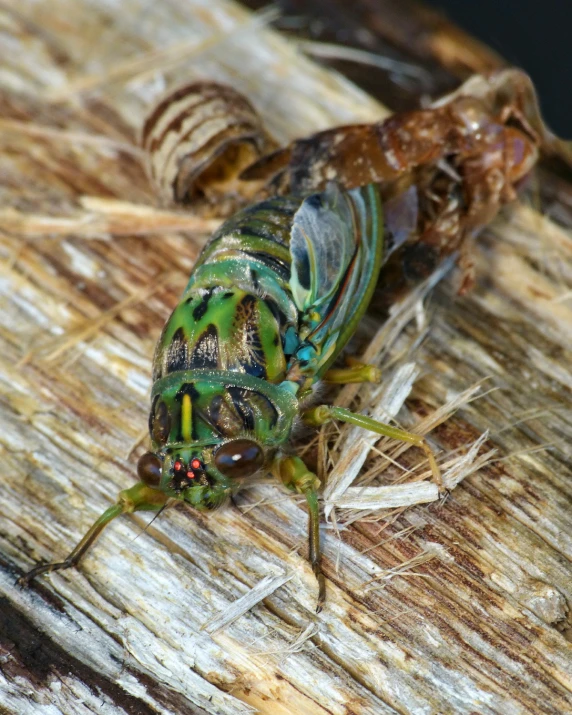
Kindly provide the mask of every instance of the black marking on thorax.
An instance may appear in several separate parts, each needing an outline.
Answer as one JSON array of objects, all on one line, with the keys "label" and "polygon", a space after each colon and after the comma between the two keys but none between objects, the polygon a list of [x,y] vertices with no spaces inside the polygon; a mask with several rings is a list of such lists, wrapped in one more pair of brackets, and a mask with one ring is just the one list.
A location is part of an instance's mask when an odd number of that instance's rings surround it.
[{"label": "black marking on thorax", "polygon": [[202,295],[200,303],[194,308],[192,313],[194,320],[199,321],[206,313],[208,309],[208,305],[213,293],[213,289],[210,289]]},{"label": "black marking on thorax", "polygon": [[189,364],[187,369],[214,368],[219,368],[219,337],[215,325],[211,323],[201,335],[197,341],[189,358]]},{"label": "black marking on thorax", "polygon": [[175,332],[169,344],[167,352],[165,374],[181,370],[188,369],[188,342],[183,328],[179,327]]},{"label": "black marking on thorax", "polygon": [[228,387],[228,393],[231,399],[235,411],[242,422],[243,428],[248,431],[254,431],[256,426],[257,419],[263,418],[267,423],[271,430],[277,425],[279,415],[277,410],[273,403],[264,395],[258,391],[245,389],[236,387]]},{"label": "black marking on thorax", "polygon": [[247,399],[248,393],[249,392],[237,387],[229,387],[228,392],[231,397],[234,408],[240,417],[246,430],[250,431],[254,431],[256,422],[254,410],[253,410]]},{"label": "black marking on thorax", "polygon": [[267,377],[266,368],[266,357],[263,349],[258,318],[258,297],[248,294],[238,303],[235,318],[235,326],[237,337],[241,342],[237,349],[238,362],[247,374],[263,379]]}]

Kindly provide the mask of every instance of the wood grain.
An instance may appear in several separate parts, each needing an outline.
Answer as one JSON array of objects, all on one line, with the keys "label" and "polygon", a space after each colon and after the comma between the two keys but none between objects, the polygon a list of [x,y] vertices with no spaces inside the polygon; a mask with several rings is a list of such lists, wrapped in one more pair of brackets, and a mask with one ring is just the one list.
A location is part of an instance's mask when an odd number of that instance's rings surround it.
[{"label": "wood grain", "polygon": [[[443,462],[465,451],[488,429],[480,454],[498,450],[492,462],[464,479],[446,501],[397,511],[338,510],[336,524],[323,527],[328,602],[321,615],[314,615],[316,585],[305,556],[305,507],[271,483],[241,494],[237,506],[206,516],[179,505],[146,528],[148,517],[124,518],[108,529],[77,571],[54,574],[22,592],[14,581],[37,560],[63,557],[120,490],[134,483],[136,456],[143,451],[153,346],[213,222],[161,208],[146,178],[135,142],[147,109],[167,87],[201,78],[227,82],[250,98],[274,136],[281,142],[339,123],[381,119],[389,111],[339,75],[305,59],[295,47],[264,27],[265,20],[223,0],[103,3],[63,0],[43,4],[25,0],[0,9],[0,306],[0,711],[11,713],[360,713],[563,713],[572,711],[572,626],[568,609],[572,598],[572,411],[572,239],[565,221],[572,203],[571,184],[543,169],[543,216],[533,208],[536,193],[498,219],[478,244],[479,283],[469,296],[456,297],[453,274],[411,313],[426,322],[423,341],[414,319],[383,353],[387,378],[407,358],[420,374],[397,419],[413,426],[482,379],[481,397],[462,406],[429,435]],[[384,460],[372,450],[361,473],[384,485],[401,476],[396,466],[379,473]],[[380,308],[375,299],[354,343],[360,351],[379,330]],[[369,388],[331,394],[365,409],[375,409],[376,394]],[[409,451],[398,458],[410,468],[420,457]],[[318,448],[308,433],[300,438],[300,448]],[[262,601],[246,612],[253,587]]]}]

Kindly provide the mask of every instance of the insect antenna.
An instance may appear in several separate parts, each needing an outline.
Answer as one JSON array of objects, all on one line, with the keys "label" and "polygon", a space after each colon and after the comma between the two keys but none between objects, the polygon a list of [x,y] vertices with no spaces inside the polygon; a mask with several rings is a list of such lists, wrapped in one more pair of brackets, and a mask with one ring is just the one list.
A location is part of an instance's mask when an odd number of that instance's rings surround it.
[{"label": "insect antenna", "polygon": [[162,513],[165,509],[168,503],[167,501],[165,504],[163,504],[150,521],[140,532],[133,540],[134,541],[146,532],[154,522]]}]

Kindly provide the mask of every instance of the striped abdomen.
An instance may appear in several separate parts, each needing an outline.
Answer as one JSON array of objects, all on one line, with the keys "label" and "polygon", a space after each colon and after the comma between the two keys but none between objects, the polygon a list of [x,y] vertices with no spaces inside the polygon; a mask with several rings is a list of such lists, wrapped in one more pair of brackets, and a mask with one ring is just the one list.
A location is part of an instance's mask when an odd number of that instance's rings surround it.
[{"label": "striped abdomen", "polygon": [[217,231],[203,251],[196,265],[184,295],[166,325],[157,347],[154,363],[153,381],[177,371],[206,368],[241,372],[272,382],[279,382],[285,378],[287,360],[297,346],[298,312],[293,300],[290,285],[291,261],[289,247],[292,219],[302,200],[285,197],[267,201],[238,213]]}]

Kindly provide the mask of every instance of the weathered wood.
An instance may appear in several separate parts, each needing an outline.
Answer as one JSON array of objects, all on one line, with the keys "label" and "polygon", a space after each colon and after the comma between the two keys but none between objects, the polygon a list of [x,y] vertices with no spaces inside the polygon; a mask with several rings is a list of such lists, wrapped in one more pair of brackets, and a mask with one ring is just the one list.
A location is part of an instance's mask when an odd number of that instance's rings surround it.
[{"label": "weathered wood", "polygon": [[[16,588],[14,579],[37,560],[63,557],[121,489],[131,485],[144,432],[153,345],[185,282],[193,261],[212,224],[187,214],[160,210],[133,145],[147,108],[166,87],[201,77],[229,82],[250,98],[279,142],[339,123],[381,118],[386,110],[342,78],[315,65],[240,8],[220,0],[106,4],[59,0],[44,5],[26,1],[1,11],[0,232],[2,310],[0,321],[0,496],[0,709],[12,713],[152,713],[564,713],[572,709],[571,580],[572,370],[572,241],[568,229],[523,203],[497,221],[478,244],[479,281],[471,296],[455,297],[452,277],[432,292],[423,344],[409,349],[420,335],[414,323],[395,340],[387,329],[367,349],[387,369],[386,393],[351,387],[332,397],[372,410],[401,404],[389,389],[392,361],[415,381],[399,422],[415,424],[484,378],[481,397],[461,407],[430,434],[444,464],[490,429],[481,457],[496,448],[495,460],[460,482],[445,503],[400,510],[337,510],[335,528],[324,529],[328,603],[319,617],[314,614],[316,586],[306,559],[304,506],[274,486],[259,486],[239,496],[238,507],[206,516],[181,506],[166,512],[142,533],[149,518],[136,516],[118,521],[103,535],[77,572],[64,572],[39,580],[28,592]],[[551,215],[565,221],[572,201],[570,184],[548,178]],[[317,459],[334,461],[356,446],[354,432],[342,429],[342,441],[321,437]],[[362,473],[382,485],[400,476],[395,466],[378,475],[385,461],[371,450]],[[375,301],[355,343],[366,346],[380,326]],[[419,457],[409,451],[398,459],[410,467]],[[264,596],[264,600],[242,615],[242,606]],[[413,304],[404,315],[423,317]]]}]

